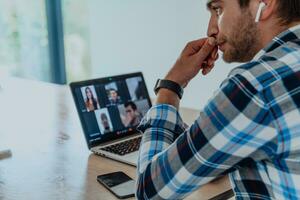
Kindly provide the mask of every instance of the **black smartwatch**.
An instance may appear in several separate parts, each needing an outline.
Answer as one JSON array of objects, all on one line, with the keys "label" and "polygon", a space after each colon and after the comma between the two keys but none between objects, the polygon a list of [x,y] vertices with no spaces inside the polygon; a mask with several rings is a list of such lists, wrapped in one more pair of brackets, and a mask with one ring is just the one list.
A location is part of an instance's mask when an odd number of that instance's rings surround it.
[{"label": "black smartwatch", "polygon": [[154,91],[156,95],[161,88],[165,88],[172,91],[176,93],[180,99],[182,98],[183,94],[183,88],[177,83],[173,81],[169,80],[162,79],[158,79],[155,85],[154,90]]}]

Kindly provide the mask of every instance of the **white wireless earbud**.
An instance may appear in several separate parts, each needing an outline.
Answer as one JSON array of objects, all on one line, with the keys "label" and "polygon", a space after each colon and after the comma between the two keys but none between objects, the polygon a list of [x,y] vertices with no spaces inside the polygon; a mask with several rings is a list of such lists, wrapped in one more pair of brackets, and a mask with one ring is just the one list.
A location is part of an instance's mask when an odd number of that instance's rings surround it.
[{"label": "white wireless earbud", "polygon": [[257,12],[255,20],[256,24],[257,23],[259,22],[262,10],[266,5],[264,2],[260,2]]}]

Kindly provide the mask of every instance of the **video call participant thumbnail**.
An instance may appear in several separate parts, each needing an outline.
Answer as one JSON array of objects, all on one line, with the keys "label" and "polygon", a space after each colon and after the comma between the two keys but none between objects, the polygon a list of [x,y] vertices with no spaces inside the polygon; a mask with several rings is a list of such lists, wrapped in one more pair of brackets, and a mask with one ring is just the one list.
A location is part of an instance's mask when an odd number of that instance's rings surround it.
[{"label": "video call participant thumbnail", "polygon": [[109,133],[113,131],[113,128],[111,120],[109,114],[108,110],[105,108],[106,109],[97,110],[95,113],[98,123],[99,129],[102,135],[106,133]]},{"label": "video call participant thumbnail", "polygon": [[98,101],[94,94],[93,90],[90,88],[93,88],[93,86],[87,86],[86,88],[85,86],[84,93],[85,105],[88,112],[95,111],[93,110],[99,109],[99,106]]},{"label": "video call participant thumbnail", "polygon": [[142,100],[147,98],[146,95],[147,97],[146,89],[145,85],[144,85],[141,77],[134,77],[132,78],[126,79],[126,83],[128,88],[129,93],[131,97],[131,101]]},{"label": "video call participant thumbnail", "polygon": [[142,114],[139,112],[135,103],[131,101],[128,102],[124,104],[125,110],[125,118],[123,118],[123,123],[125,127],[132,127],[137,126],[140,122],[142,118]]},{"label": "video call participant thumbnail", "polygon": [[109,95],[109,101],[110,105],[116,105],[121,104],[123,103],[119,95],[118,96],[118,91],[115,89],[111,88],[108,93]]}]

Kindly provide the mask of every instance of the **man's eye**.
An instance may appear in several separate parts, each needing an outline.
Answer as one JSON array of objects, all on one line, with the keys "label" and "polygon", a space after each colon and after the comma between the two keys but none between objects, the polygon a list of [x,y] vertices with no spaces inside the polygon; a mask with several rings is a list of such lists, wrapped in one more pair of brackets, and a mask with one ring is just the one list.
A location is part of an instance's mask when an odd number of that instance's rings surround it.
[{"label": "man's eye", "polygon": [[216,12],[217,16],[220,16],[222,13],[222,9],[219,7],[215,7],[212,9]]}]

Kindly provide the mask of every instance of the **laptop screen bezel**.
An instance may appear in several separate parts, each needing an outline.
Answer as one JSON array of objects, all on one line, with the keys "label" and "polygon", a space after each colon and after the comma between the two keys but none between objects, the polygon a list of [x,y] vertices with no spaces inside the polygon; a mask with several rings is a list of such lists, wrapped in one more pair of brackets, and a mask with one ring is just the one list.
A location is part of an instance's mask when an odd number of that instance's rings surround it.
[{"label": "laptop screen bezel", "polygon": [[96,146],[100,145],[109,141],[112,141],[133,135],[137,133],[137,129],[136,131],[137,126],[131,127],[131,132],[130,130],[123,134],[119,135],[116,134],[116,131],[111,132],[108,137],[95,142],[90,142],[88,136],[87,126],[84,120],[77,96],[76,95],[75,89],[78,88],[90,85],[101,84],[110,83],[108,82],[117,81],[124,80],[124,81],[129,78],[137,77],[141,77],[143,82],[145,86],[146,94],[146,98],[150,109],[152,106],[151,100],[149,96],[148,90],[142,72],[134,72],[136,73],[125,74],[107,77],[101,78],[82,81],[77,82],[73,82],[69,84],[77,112],[78,113],[81,124],[84,134],[88,148],[90,149]]}]

